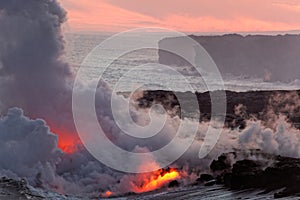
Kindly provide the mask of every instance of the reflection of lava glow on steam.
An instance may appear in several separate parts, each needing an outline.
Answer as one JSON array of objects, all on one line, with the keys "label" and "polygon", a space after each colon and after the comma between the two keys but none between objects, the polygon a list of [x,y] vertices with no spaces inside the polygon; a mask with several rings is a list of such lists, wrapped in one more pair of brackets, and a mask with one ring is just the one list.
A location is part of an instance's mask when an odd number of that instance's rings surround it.
[{"label": "reflection of lava glow on steam", "polygon": [[172,181],[180,178],[180,173],[175,169],[172,168],[168,169],[161,169],[151,173],[151,174],[147,175],[149,174],[140,175],[142,179],[141,183],[138,185],[134,185],[133,188],[132,188],[134,192],[139,193],[147,192],[155,190],[160,188]]},{"label": "reflection of lava glow on steam", "polygon": [[77,151],[78,147],[81,143],[76,133],[74,133],[63,128],[58,129],[54,128],[51,128],[51,131],[56,134],[57,134],[59,138],[58,139],[58,148],[59,148],[65,153],[72,153],[76,151]]}]

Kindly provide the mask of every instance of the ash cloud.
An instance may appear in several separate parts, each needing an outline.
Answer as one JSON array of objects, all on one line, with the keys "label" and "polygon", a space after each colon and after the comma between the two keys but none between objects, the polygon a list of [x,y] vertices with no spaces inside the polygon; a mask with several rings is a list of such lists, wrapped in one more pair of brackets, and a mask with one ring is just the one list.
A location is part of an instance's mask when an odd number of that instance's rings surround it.
[{"label": "ash cloud", "polygon": [[55,169],[56,163],[60,161],[62,154],[63,154],[61,150],[57,148],[57,142],[58,138],[55,134],[51,133],[43,120],[31,120],[23,115],[23,110],[16,108],[10,109],[5,117],[0,118],[0,142],[1,146],[0,153],[0,173],[2,176],[6,176],[14,178],[25,177],[32,185],[36,185],[38,180],[37,180],[40,175],[44,182],[48,184],[52,182],[55,174]]},{"label": "ash cloud", "polygon": [[0,0],[0,7],[1,14],[0,21],[0,41],[1,45],[0,50],[0,80],[2,86],[0,92],[2,110],[7,110],[8,107],[17,106],[22,107],[26,113],[39,116],[51,111],[63,102],[62,98],[66,98],[69,89],[67,78],[71,76],[72,72],[68,64],[64,62],[60,58],[64,50],[64,43],[61,31],[61,24],[66,21],[66,13],[60,6],[56,0],[28,0],[25,2],[21,0]]}]

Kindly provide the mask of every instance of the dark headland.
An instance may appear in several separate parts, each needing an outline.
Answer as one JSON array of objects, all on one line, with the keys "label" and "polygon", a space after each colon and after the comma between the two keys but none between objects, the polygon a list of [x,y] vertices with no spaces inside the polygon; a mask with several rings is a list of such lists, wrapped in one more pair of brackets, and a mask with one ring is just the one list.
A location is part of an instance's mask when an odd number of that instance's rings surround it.
[{"label": "dark headland", "polygon": [[[276,90],[278,91],[255,91],[241,92],[225,91],[226,95],[226,109],[225,126],[232,128],[239,128],[243,129],[245,125],[244,121],[251,118],[255,118],[263,121],[267,121],[267,113],[271,110],[277,115],[281,114],[286,116],[288,120],[298,128],[300,124],[300,108],[299,101],[300,90],[294,91]],[[167,110],[173,110],[172,114],[178,115],[182,117],[192,117],[195,113],[200,111],[200,117],[199,121],[205,121],[210,120],[211,112],[211,101],[210,92],[199,93],[199,92],[194,93],[190,92],[176,92],[160,90],[152,90],[148,91],[144,91],[143,96],[138,98],[136,100],[141,108],[149,108],[154,104],[160,104]],[[197,97],[199,108],[192,107],[184,107],[189,110],[181,110],[179,100],[186,105],[187,105],[191,98],[196,97]],[[211,95],[218,96],[218,91],[213,91]],[[289,106],[294,108],[292,110],[286,108]],[[129,95],[129,93],[124,93],[125,97]]]},{"label": "dark headland", "polygon": [[[244,36],[237,34],[226,34],[228,35],[216,36],[199,36],[191,35],[190,37],[204,48],[214,61],[222,75],[231,74],[237,76],[244,76],[249,77],[262,78],[266,81],[281,81],[283,82],[292,81],[300,78],[300,58],[299,54],[300,50],[300,35],[261,35],[250,35]],[[191,40],[186,37],[163,38],[159,43],[159,47],[163,50],[159,50],[159,63],[167,65],[185,66],[190,65],[186,60],[179,56],[164,50],[180,49],[181,55],[190,60],[195,60],[196,63],[201,63],[199,52],[200,52]]]}]

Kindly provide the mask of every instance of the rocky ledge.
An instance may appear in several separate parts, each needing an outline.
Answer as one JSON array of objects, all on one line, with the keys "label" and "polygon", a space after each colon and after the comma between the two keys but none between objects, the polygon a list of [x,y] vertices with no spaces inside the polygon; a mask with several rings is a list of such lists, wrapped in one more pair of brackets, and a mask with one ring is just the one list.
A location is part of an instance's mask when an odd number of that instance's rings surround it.
[{"label": "rocky ledge", "polygon": [[58,194],[58,193],[43,189],[44,188],[35,188],[29,185],[25,179],[22,179],[16,180],[4,177],[0,178],[0,200],[53,200],[79,200],[84,198],[67,195]]},{"label": "rocky ledge", "polygon": [[[282,114],[286,116],[288,120],[298,128],[300,128],[300,99],[299,97],[300,91],[286,91],[283,90],[279,91],[258,91],[240,92],[226,91],[226,107],[225,125],[231,128],[235,128],[239,127],[241,129],[245,128],[245,120],[251,118],[259,119],[267,122],[269,118],[268,114],[270,110],[276,114]],[[142,97],[135,99],[137,101],[140,108],[149,108],[154,104],[160,104],[168,111],[172,110],[171,114],[179,115],[181,117],[193,117],[200,109],[200,117],[199,121],[205,121],[210,120],[211,114],[211,101],[209,92],[200,93],[184,92],[177,92],[158,90],[154,90],[152,91],[144,91]],[[198,101],[199,109],[189,104],[191,98],[195,98],[195,94]],[[218,91],[212,92],[214,96],[218,97]],[[122,93],[127,98],[130,94],[128,93]],[[293,107],[292,111],[287,109],[287,106]],[[184,110],[179,107],[184,104]]]},{"label": "rocky ledge", "polygon": [[213,161],[210,167],[217,184],[222,184],[233,190],[256,189],[264,190],[264,193],[274,192],[274,198],[279,198],[291,196],[300,196],[300,159],[278,156],[274,156],[265,154],[261,154],[254,159],[247,159],[239,160],[231,164],[233,158],[237,158],[238,157],[237,153],[229,153],[221,155],[217,160]]},{"label": "rocky ledge", "polygon": [[27,182],[23,179],[18,181],[18,180],[9,179],[4,177],[3,176],[0,180],[0,199],[3,200],[24,200],[28,199],[33,200],[39,200],[44,199],[43,197],[32,193],[32,192],[29,188]]}]

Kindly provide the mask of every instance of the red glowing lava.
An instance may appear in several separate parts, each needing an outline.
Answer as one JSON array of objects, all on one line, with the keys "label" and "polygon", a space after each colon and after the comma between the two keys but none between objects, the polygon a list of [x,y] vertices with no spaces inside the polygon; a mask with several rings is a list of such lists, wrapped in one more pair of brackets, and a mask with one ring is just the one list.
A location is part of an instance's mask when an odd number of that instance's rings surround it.
[{"label": "red glowing lava", "polygon": [[139,186],[135,185],[133,188],[133,191],[137,193],[140,193],[152,191],[160,188],[172,181],[180,178],[180,174],[176,169],[171,168],[167,169],[161,169],[156,171],[149,174],[140,175],[142,176],[142,181],[140,185]]}]

